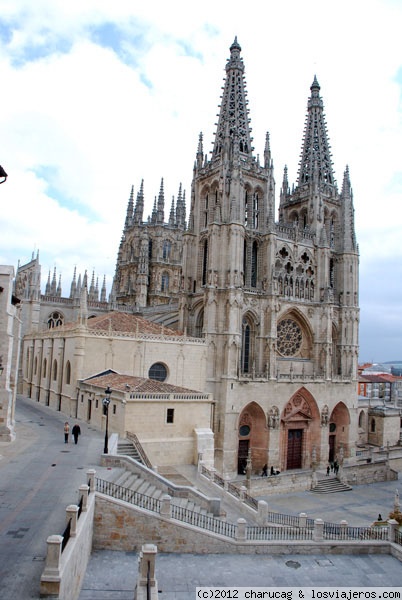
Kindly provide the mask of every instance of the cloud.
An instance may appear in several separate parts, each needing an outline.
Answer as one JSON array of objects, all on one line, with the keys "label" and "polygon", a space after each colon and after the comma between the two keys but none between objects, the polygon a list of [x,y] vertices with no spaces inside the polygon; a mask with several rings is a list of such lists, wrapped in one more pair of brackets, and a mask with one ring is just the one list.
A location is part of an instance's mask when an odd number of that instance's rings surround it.
[{"label": "cloud", "polygon": [[[284,166],[288,165],[290,183],[296,181],[309,88],[316,73],[321,87],[338,186],[348,163],[354,194],[356,227],[361,256],[362,341],[374,330],[372,315],[376,305],[381,307],[374,329],[389,326],[382,314],[395,306],[400,295],[397,275],[401,257],[400,232],[402,226],[400,149],[402,144],[400,30],[402,8],[399,2],[370,0],[364,3],[342,0],[323,9],[321,0],[287,0],[248,8],[241,1],[189,3],[182,0],[143,2],[132,0],[69,0],[3,0],[0,30],[0,65],[3,89],[0,128],[2,151],[0,162],[9,174],[8,182],[0,188],[2,202],[0,260],[10,265],[29,259],[33,250],[39,248],[44,272],[56,266],[63,272],[64,286],[70,281],[75,263],[81,271],[94,269],[111,282],[131,184],[137,189],[144,178],[147,215],[164,177],[167,207],[182,181],[189,200],[193,164],[200,130],[204,135],[204,152],[211,150],[225,63],[235,34],[242,45],[256,154],[263,154],[265,134],[269,130],[277,184],[277,199]],[[391,344],[397,355],[400,333],[397,328]],[[385,354],[391,346],[390,341],[379,350]],[[382,271],[385,284],[377,285]]]}]

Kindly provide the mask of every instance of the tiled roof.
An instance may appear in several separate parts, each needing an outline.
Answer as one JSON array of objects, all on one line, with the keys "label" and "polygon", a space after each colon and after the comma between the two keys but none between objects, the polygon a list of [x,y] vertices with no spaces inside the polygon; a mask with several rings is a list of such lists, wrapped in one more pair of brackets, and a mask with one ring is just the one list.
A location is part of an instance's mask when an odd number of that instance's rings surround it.
[{"label": "tiled roof", "polygon": [[383,374],[364,374],[360,376],[359,380],[368,381],[368,382],[377,383],[391,383],[395,381],[399,380],[402,378],[385,373],[381,373]]},{"label": "tiled roof", "polygon": [[130,314],[114,311],[88,319],[87,324],[89,330],[109,330],[117,332],[128,332],[144,334],[150,334],[170,336],[179,336],[183,333],[171,329],[150,321],[137,315]]},{"label": "tiled roof", "polygon": [[113,390],[136,393],[165,394],[198,394],[204,396],[203,392],[197,391],[182,387],[146,378],[138,377],[129,375],[113,373],[92,377],[83,381],[105,389],[109,386]]}]

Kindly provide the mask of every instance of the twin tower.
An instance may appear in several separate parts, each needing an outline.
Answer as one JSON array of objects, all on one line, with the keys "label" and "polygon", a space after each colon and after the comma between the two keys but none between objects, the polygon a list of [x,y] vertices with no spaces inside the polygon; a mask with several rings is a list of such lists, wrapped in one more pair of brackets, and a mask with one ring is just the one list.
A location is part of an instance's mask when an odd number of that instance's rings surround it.
[{"label": "twin tower", "polygon": [[208,363],[205,387],[215,397],[214,428],[218,466],[224,472],[242,471],[248,458],[254,465],[273,464],[283,470],[310,466],[312,453],[320,462],[351,454],[357,427],[355,409],[357,366],[359,310],[358,301],[358,279],[359,259],[355,233],[353,199],[348,167],[344,172],[341,188],[336,183],[319,83],[315,77],[310,88],[297,182],[290,186],[286,167],[279,193],[279,211],[275,217],[275,183],[269,137],[267,132],[262,161],[254,155],[241,48],[236,38],[231,46],[212,153],[209,158],[204,154],[202,133],[199,138],[194,166],[188,217],[186,222],[186,197],[181,188],[171,204],[169,217],[166,221],[163,180],[151,216],[144,222],[144,189],[142,184],[135,200],[131,192],[117,263],[112,293],[114,305],[133,305],[145,313],[163,310],[187,336],[206,337],[208,344]]}]

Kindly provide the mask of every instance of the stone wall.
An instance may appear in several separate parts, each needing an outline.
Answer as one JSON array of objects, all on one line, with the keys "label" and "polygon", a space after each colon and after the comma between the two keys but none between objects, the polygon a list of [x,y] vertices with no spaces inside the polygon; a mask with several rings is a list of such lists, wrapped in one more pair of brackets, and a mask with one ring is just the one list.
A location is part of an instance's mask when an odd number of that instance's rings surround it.
[{"label": "stone wall", "polygon": [[167,518],[129,507],[126,503],[97,494],[96,500],[93,545],[93,549],[104,549],[139,552],[144,544],[150,543],[155,544],[160,552],[207,554],[229,553],[238,554],[290,554],[309,555],[322,553],[329,554],[388,554],[392,552],[398,560],[402,560],[400,548],[387,542],[335,541],[253,541],[231,540],[219,535],[201,531],[190,525],[176,523]]},{"label": "stone wall", "polygon": [[[41,597],[56,597],[60,600],[76,600],[79,596],[92,548],[95,507],[95,494],[93,493],[87,496],[88,492],[84,490],[85,499],[82,512],[76,524],[76,530],[74,535],[74,528],[63,552],[61,550],[62,536],[56,535],[50,536],[47,541],[48,546],[46,564],[41,577],[40,592]],[[74,508],[78,511],[78,507],[69,506],[66,514],[71,515],[68,510]]]}]

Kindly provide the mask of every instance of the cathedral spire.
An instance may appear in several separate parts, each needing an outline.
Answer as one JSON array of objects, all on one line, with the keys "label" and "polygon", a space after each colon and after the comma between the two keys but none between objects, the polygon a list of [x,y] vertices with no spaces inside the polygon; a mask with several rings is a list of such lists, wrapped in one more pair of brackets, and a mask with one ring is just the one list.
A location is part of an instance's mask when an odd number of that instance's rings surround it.
[{"label": "cathedral spire", "polygon": [[50,291],[52,296],[56,296],[57,294],[57,286],[56,271],[56,267],[54,267],[53,278],[52,277],[51,287]]},{"label": "cathedral spire", "polygon": [[47,283],[45,289],[45,294],[46,296],[50,296],[51,294],[51,281],[50,276],[51,278],[51,273],[49,269]]},{"label": "cathedral spire", "polygon": [[174,226],[175,224],[175,207],[174,196],[172,196],[171,206],[170,210],[169,219],[169,225]]},{"label": "cathedral spire", "polygon": [[307,183],[310,183],[315,175],[318,180],[319,185],[328,184],[335,187],[335,181],[325,118],[323,101],[319,94],[321,88],[315,75],[313,82],[310,88],[311,92],[311,96],[308,100],[307,114],[303,138],[301,156],[299,164],[298,181],[298,186],[302,186]]},{"label": "cathedral spire", "polygon": [[77,285],[76,280],[76,265],[74,268],[73,278],[70,289],[70,299],[74,298],[76,293],[76,289]]},{"label": "cathedral spire", "polygon": [[134,212],[134,222],[138,224],[141,224],[143,219],[144,203],[144,181],[142,178],[140,189],[138,193],[137,192],[137,197]]},{"label": "cathedral spire", "polygon": [[199,138],[197,151],[196,158],[196,166],[198,169],[202,168],[204,156],[203,147],[203,135],[200,131]]},{"label": "cathedral spire", "polygon": [[157,222],[160,223],[164,223],[164,206],[165,202],[164,195],[164,181],[162,177],[161,182],[161,184],[158,198],[157,207]]},{"label": "cathedral spire", "polygon": [[213,159],[222,156],[225,149],[227,149],[228,139],[236,139],[236,147],[241,155],[246,155],[251,156],[253,149],[251,145],[252,141],[248,115],[247,102],[246,98],[247,94],[244,77],[244,67],[243,60],[240,56],[241,48],[236,37],[230,48],[230,57],[227,62],[226,67],[226,75],[221,102],[218,122],[213,151]]},{"label": "cathedral spire", "polygon": [[59,279],[57,288],[56,293],[57,297],[61,297],[62,295],[61,278],[61,274],[59,274]]},{"label": "cathedral spire", "polygon": [[185,192],[182,192],[182,185],[180,182],[179,188],[176,206],[176,223],[179,228],[185,229],[186,223],[186,217],[185,196]]},{"label": "cathedral spire", "polygon": [[343,202],[343,221],[342,226],[343,232],[343,247],[345,251],[356,251],[357,249],[355,229],[354,218],[353,193],[351,186],[349,174],[349,168],[347,165],[344,174],[341,195]]},{"label": "cathedral spire", "polygon": [[101,290],[101,294],[100,299],[101,302],[105,302],[107,301],[106,294],[106,278],[104,274],[103,282]]},{"label": "cathedral spire", "polygon": [[133,202],[134,190],[134,186],[132,186],[127,208],[125,223],[125,229],[126,229],[131,226],[133,215],[133,208],[134,200]]}]

